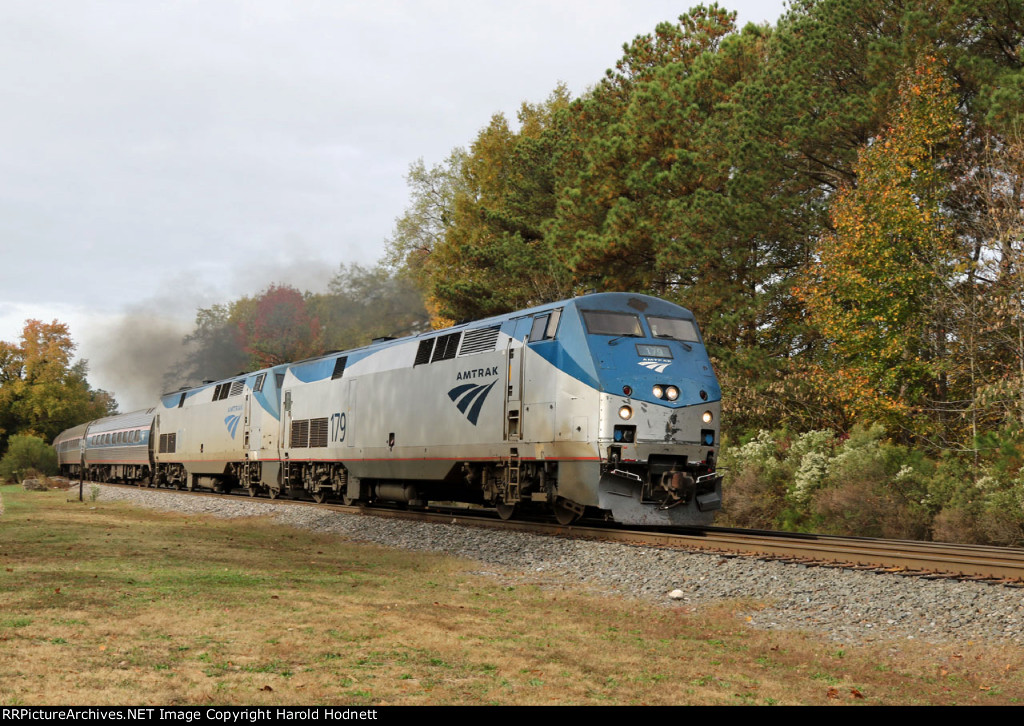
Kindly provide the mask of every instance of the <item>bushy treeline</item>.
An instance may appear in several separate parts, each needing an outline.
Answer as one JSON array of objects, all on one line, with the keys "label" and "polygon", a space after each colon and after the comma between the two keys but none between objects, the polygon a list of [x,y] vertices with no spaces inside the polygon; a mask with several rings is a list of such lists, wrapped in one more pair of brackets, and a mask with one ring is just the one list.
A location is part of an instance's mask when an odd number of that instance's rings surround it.
[{"label": "bushy treeline", "polygon": [[728,479],[727,508],[718,523],[737,527],[830,533],[841,535],[1018,545],[1024,540],[1024,472],[1020,471],[1024,439],[1019,436],[988,435],[983,456],[965,457],[954,452],[934,454],[893,442],[879,424],[868,427],[854,426],[848,435],[837,435],[833,430],[814,430],[801,433],[785,430],[761,431],[725,448],[720,463]]},{"label": "bushy treeline", "polygon": [[1020,443],[1024,437],[1024,0],[797,0],[775,26],[736,27],[734,14],[717,5],[698,7],[626,45],[620,61],[578,99],[560,85],[541,103],[523,103],[515,123],[499,114],[468,144],[432,168],[419,161],[409,169],[410,204],[389,241],[386,268],[343,268],[324,294],[273,286],[259,295],[198,311],[188,383],[367,343],[371,336],[405,334],[430,321],[436,327],[598,290],[645,291],[692,308],[700,321],[725,392],[723,428],[735,444],[723,453],[731,472],[726,516],[736,524],[1008,543],[1022,541]]},{"label": "bushy treeline", "polygon": [[[624,57],[580,99],[559,86],[544,102],[523,104],[516,124],[497,114],[473,141],[430,169],[420,161],[410,169],[411,203],[389,243],[390,261],[418,281],[436,323],[493,314],[594,290],[638,290],[676,301],[696,312],[723,383],[726,427],[735,440],[784,426],[798,453],[812,432],[830,431],[829,457],[848,449],[856,431],[886,431],[872,440],[887,457],[899,451],[954,487],[896,504],[907,475],[902,466],[876,467],[878,508],[899,519],[893,530],[921,536],[938,535],[955,514],[970,518],[975,532],[992,530],[983,511],[1017,492],[1017,464],[998,463],[1009,442],[1018,441],[1024,414],[1024,54],[1024,0],[800,0],[773,26],[736,27],[734,14],[716,5],[698,7],[624,46]],[[831,485],[768,515],[765,521],[810,527],[842,509],[845,488]],[[770,478],[743,474],[768,501],[782,502]],[[954,491],[987,493],[953,509],[934,503]]]}]

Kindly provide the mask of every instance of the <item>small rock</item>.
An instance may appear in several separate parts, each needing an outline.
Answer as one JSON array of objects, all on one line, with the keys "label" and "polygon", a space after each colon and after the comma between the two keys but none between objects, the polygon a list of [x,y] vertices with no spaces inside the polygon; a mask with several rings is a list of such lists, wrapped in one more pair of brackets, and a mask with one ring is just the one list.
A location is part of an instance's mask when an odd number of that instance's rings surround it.
[{"label": "small rock", "polygon": [[47,491],[48,488],[43,480],[34,478],[24,479],[22,484],[25,491]]}]

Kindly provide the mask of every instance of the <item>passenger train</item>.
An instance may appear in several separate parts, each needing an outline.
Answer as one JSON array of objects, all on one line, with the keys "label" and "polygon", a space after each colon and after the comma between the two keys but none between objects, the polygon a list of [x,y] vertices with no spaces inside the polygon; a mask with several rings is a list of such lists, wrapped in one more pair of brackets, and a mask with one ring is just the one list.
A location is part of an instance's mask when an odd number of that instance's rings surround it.
[{"label": "passenger train", "polygon": [[656,297],[625,293],[598,293],[406,338],[378,340],[364,347],[264,369],[165,394],[153,408],[101,419],[65,431],[54,441],[64,475],[180,488],[245,489],[252,495],[334,498],[347,503],[400,503],[411,507],[457,503],[493,508],[504,519],[526,511],[550,511],[565,525],[587,515],[635,525],[707,525],[721,505],[722,476],[715,471],[722,395],[692,312]]}]

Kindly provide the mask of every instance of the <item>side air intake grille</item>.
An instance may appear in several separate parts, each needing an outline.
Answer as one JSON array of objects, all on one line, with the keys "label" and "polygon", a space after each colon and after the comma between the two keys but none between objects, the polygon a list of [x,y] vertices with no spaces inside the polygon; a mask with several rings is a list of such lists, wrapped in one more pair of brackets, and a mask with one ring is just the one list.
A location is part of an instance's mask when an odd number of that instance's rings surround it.
[{"label": "side air intake grille", "polygon": [[292,422],[291,427],[291,435],[290,440],[292,448],[307,448],[309,445],[309,419],[305,420],[297,420]]},{"label": "side air intake grille", "polygon": [[433,349],[435,338],[431,338],[420,341],[415,360],[414,366],[429,363]]},{"label": "side air intake grille", "polygon": [[310,419],[309,438],[309,448],[320,447],[326,447],[328,444],[328,420],[325,416],[324,418]]},{"label": "side air intake grille", "polygon": [[460,357],[473,354],[493,351],[500,331],[500,326],[466,331],[459,354]]},{"label": "side air intake grille", "polygon": [[437,338],[431,362],[435,362],[441,360],[448,360],[454,358],[458,349],[461,333],[454,333]]}]

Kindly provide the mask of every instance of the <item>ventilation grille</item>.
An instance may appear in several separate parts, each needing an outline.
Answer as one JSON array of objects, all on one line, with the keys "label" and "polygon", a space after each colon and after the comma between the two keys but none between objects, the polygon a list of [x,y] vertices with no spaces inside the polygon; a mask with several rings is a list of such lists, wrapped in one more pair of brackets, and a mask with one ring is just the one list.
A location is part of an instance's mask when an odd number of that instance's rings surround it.
[{"label": "ventilation grille", "polygon": [[461,333],[454,333],[437,338],[431,361],[434,362],[441,360],[448,360],[454,358],[458,349]]},{"label": "ventilation grille", "polygon": [[433,349],[435,338],[432,338],[420,341],[415,360],[414,366],[429,363]]},{"label": "ventilation grille", "polygon": [[309,423],[309,447],[326,447],[328,444],[328,420],[325,416],[324,418],[311,419]]},{"label": "ventilation grille", "polygon": [[347,361],[347,357],[340,357],[336,360],[332,376],[332,380],[334,380],[342,377],[346,366]]},{"label": "ventilation grille", "polygon": [[290,440],[292,448],[307,448],[309,445],[309,420],[292,421],[291,428],[291,433]]},{"label": "ventilation grille", "polygon": [[171,434],[161,434],[159,440],[159,453],[176,453],[176,433]]},{"label": "ventilation grille", "polygon": [[238,380],[231,383],[230,388],[229,396],[236,396],[241,394],[244,390],[245,385],[244,380]]},{"label": "ventilation grille", "polygon": [[459,357],[473,354],[494,351],[500,329],[500,325],[488,328],[467,331],[463,340],[461,348],[459,352]]}]

